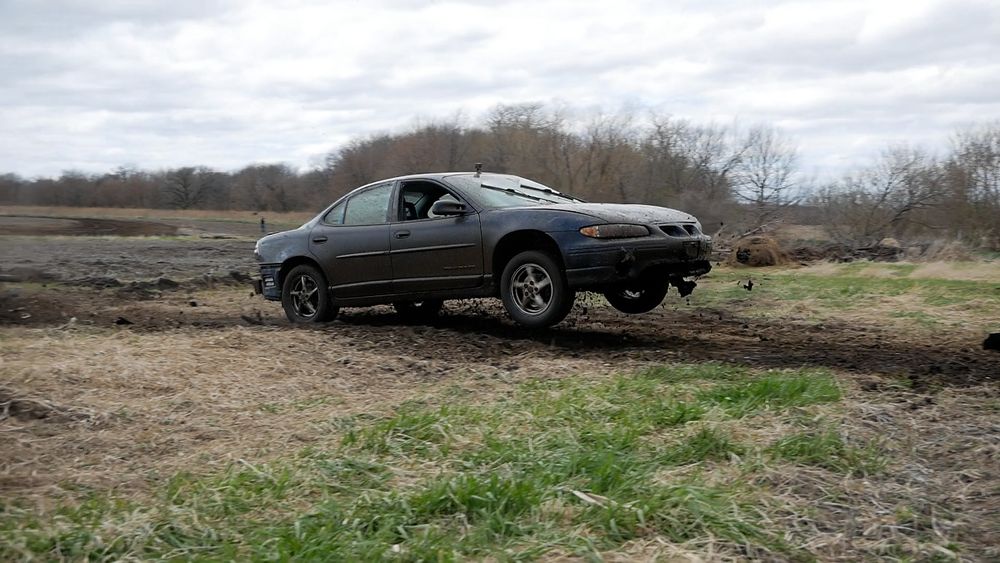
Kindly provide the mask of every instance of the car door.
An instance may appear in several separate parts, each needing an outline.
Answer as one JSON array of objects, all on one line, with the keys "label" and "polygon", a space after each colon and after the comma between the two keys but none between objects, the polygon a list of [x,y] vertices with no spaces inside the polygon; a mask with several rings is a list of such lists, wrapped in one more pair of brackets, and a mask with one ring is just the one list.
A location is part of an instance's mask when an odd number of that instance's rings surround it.
[{"label": "car door", "polygon": [[377,185],[352,195],[345,201],[332,208],[312,230],[309,239],[309,249],[322,266],[329,282],[335,299],[381,295],[392,292],[392,268],[389,253],[389,233],[388,214],[393,192],[393,182]]},{"label": "car door", "polygon": [[425,180],[409,180],[402,183],[397,195],[395,220],[390,226],[390,251],[395,293],[412,293],[477,287],[482,284],[483,274],[482,236],[479,215],[465,202],[470,212],[459,216],[434,217],[430,210],[431,205],[440,198],[462,201],[458,195],[436,182]]}]

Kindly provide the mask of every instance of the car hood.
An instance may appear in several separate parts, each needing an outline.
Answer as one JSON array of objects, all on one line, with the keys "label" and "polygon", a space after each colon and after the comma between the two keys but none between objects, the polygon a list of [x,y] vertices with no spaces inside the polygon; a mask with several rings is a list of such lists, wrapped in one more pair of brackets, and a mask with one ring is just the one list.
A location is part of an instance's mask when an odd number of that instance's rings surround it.
[{"label": "car hood", "polygon": [[572,204],[560,204],[541,206],[537,208],[551,210],[556,209],[588,215],[612,223],[627,223],[654,224],[678,222],[697,222],[696,218],[688,213],[673,209],[656,206],[632,204],[574,203]]}]

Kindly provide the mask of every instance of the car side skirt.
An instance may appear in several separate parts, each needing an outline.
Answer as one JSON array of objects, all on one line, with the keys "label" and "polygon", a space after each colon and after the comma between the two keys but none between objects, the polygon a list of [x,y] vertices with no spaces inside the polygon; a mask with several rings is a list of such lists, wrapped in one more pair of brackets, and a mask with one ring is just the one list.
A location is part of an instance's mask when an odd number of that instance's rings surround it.
[{"label": "car side skirt", "polygon": [[496,291],[489,282],[475,288],[468,288],[453,290],[447,290],[427,292],[410,292],[361,297],[337,298],[334,291],[333,302],[338,307],[359,307],[391,303],[401,301],[419,301],[433,299],[441,300],[495,297]]}]

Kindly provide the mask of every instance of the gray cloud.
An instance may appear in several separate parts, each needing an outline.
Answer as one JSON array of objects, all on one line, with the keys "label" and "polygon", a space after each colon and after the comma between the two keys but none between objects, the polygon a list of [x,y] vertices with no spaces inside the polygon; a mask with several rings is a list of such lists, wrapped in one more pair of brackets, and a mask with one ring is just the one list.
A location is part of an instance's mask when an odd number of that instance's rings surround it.
[{"label": "gray cloud", "polygon": [[578,108],[631,106],[705,122],[772,122],[786,129],[801,145],[804,167],[832,176],[878,152],[886,144],[904,140],[934,148],[942,146],[956,127],[1000,116],[1000,5],[986,0],[722,2],[597,2],[565,0],[494,2],[397,0],[382,2],[300,0],[280,3],[188,0],[167,3],[101,0],[6,0],[0,6],[0,170],[30,175],[55,174],[66,168],[100,173],[126,162],[148,167],[200,164],[230,169],[255,161],[282,161],[301,166],[351,137],[402,128],[418,119],[445,118],[460,110],[475,117],[500,102],[547,101]]}]

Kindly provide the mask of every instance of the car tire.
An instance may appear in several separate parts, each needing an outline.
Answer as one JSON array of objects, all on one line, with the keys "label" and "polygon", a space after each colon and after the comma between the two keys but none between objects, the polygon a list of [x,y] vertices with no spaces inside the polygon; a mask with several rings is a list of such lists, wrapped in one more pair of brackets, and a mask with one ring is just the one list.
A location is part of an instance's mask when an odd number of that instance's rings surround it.
[{"label": "car tire", "polygon": [[564,319],[572,307],[576,294],[570,289],[558,264],[549,254],[538,251],[527,251],[516,255],[508,262],[503,271],[501,279],[501,298],[508,313],[515,322],[528,328],[541,328],[555,325]]},{"label": "car tire", "polygon": [[425,300],[419,301],[394,302],[393,306],[397,313],[404,321],[411,322],[428,322],[437,317],[443,305],[443,300]]},{"label": "car tire", "polygon": [[333,305],[326,279],[321,271],[310,265],[303,264],[295,267],[285,276],[282,287],[281,302],[287,318],[291,323],[313,323],[330,321],[336,317],[339,309]]},{"label": "car tire", "polygon": [[641,314],[652,310],[662,303],[669,289],[669,282],[665,279],[651,279],[631,284],[623,285],[604,292],[604,296],[615,309],[628,314]]}]

